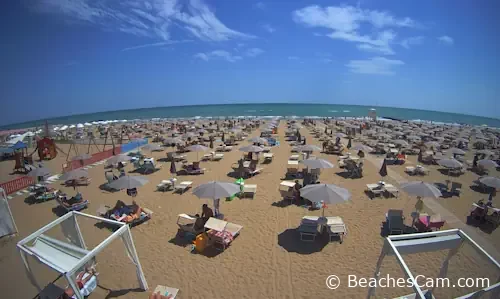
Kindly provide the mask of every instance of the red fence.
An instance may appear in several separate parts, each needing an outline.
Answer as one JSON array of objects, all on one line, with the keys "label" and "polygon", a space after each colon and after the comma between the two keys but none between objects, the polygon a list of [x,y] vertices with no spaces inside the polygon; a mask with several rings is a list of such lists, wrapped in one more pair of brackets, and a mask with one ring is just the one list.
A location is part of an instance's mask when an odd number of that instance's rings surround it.
[{"label": "red fence", "polygon": [[[117,155],[121,153],[121,146],[114,147],[114,154],[113,149],[108,150],[94,154],[92,156],[90,159],[82,161],[70,161],[63,166],[63,172],[82,167],[111,157],[113,154]],[[34,184],[34,178],[27,176],[23,176],[4,183],[0,183],[0,187],[4,189],[7,194],[11,194],[12,193],[28,187],[29,186]]]},{"label": "red fence", "polygon": [[23,176],[4,183],[0,183],[0,187],[4,189],[6,193],[6,194],[10,194],[25,188],[29,186],[34,184],[34,179],[31,177],[27,176]]}]

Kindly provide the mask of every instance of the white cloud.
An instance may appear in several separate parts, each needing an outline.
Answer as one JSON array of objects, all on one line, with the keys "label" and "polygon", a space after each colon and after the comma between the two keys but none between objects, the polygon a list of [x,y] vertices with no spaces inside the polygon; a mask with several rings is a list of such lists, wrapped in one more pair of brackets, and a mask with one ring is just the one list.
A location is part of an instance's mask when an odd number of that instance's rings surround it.
[{"label": "white cloud", "polygon": [[266,10],[267,6],[265,3],[261,2],[256,2],[258,3],[255,3],[254,7],[261,10]]},{"label": "white cloud", "polygon": [[297,60],[300,59],[296,56],[288,56],[288,60]]},{"label": "white cloud", "polygon": [[144,44],[136,46],[128,47],[121,50],[122,52],[127,51],[134,50],[151,47],[160,47],[162,46],[175,44],[192,42],[192,40],[181,40],[179,41],[169,41],[153,43],[148,44]]},{"label": "white cloud", "polygon": [[404,65],[404,62],[399,60],[393,60],[382,57],[374,57],[366,60],[352,60],[346,65],[350,70],[351,72],[356,73],[364,74],[385,75],[395,75],[394,67]]},{"label": "white cloud", "polygon": [[445,35],[444,36],[438,37],[438,40],[442,43],[448,45],[453,45],[454,43],[454,39],[449,36]]},{"label": "white cloud", "polygon": [[264,24],[263,23],[262,28],[265,30],[270,33],[274,33],[276,30],[275,28],[268,24]]},{"label": "white cloud", "polygon": [[263,53],[265,52],[262,49],[258,48],[250,48],[252,49],[248,49],[245,54],[250,57],[255,57],[262,54]]},{"label": "white cloud", "polygon": [[[313,28],[325,28],[333,31],[327,35],[331,38],[357,43],[358,49],[365,51],[375,52],[386,55],[395,54],[390,44],[393,44],[396,34],[394,31],[386,28],[413,27],[419,27],[418,23],[408,17],[404,18],[398,18],[385,11],[369,10],[351,6],[336,6],[322,7],[315,5],[311,5],[295,11],[292,14],[293,20],[297,23]],[[364,35],[360,33],[361,25],[369,25],[373,34],[369,35]],[[315,33],[315,36],[320,36],[320,34]]]},{"label": "white cloud", "polygon": [[144,37],[166,41],[170,40],[173,25],[184,29],[189,33],[202,40],[209,41],[223,41],[238,38],[253,38],[255,37],[229,28],[216,17],[214,12],[201,0],[188,0],[184,1],[172,0],[157,0],[148,2],[132,1],[106,1],[84,0],[40,0],[32,7],[39,12],[63,15],[73,22],[77,21],[94,25],[107,30],[113,30]]},{"label": "white cloud", "polygon": [[233,55],[229,52],[224,50],[216,50],[206,53],[198,53],[193,56],[196,58],[201,59],[205,61],[208,61],[214,59],[221,59],[225,60],[229,62],[235,62],[242,59],[242,57]]},{"label": "white cloud", "polygon": [[417,36],[408,38],[402,40],[400,44],[405,48],[408,49],[413,46],[422,44],[424,40],[424,37],[422,36]]}]

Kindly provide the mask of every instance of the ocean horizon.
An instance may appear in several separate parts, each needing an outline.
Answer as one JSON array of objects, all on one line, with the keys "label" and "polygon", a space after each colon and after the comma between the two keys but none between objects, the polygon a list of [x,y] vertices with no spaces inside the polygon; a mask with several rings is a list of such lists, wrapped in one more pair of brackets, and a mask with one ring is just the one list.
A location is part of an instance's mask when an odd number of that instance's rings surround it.
[{"label": "ocean horizon", "polygon": [[161,118],[192,118],[196,117],[203,118],[212,117],[216,118],[245,116],[249,117],[253,116],[260,117],[268,116],[283,117],[362,117],[368,116],[369,109],[376,109],[377,117],[405,120],[416,120],[474,125],[485,125],[500,128],[500,119],[488,117],[438,111],[404,108],[339,104],[280,103],[253,103],[251,104],[217,104],[174,106],[129,109],[70,115],[36,120],[0,126],[0,130],[39,127],[44,125],[46,121],[51,125],[66,125],[103,120],[127,120]]}]

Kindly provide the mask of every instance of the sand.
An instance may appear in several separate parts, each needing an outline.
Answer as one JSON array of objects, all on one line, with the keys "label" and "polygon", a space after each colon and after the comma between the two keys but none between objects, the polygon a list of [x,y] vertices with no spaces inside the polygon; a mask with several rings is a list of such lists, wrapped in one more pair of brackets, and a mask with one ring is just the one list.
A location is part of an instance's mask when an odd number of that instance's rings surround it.
[{"label": "sand", "polygon": [[[150,183],[140,188],[136,199],[139,204],[154,211],[153,219],[132,229],[135,245],[150,288],[154,289],[157,284],[180,288],[179,298],[366,298],[368,288],[348,288],[347,275],[368,278],[372,277],[384,240],[380,233],[387,209],[403,209],[406,216],[406,224],[410,224],[409,216],[414,207],[416,200],[401,193],[399,198],[378,198],[371,200],[364,192],[366,184],[379,181],[378,166],[366,162],[362,179],[345,179],[338,175],[337,156],[316,153],[316,156],[329,160],[335,164],[335,168],[322,171],[319,181],[338,185],[351,191],[352,199],[344,204],[328,206],[324,215],[342,217],[347,226],[348,233],[343,243],[333,242],[322,246],[300,242],[298,234],[293,230],[299,225],[301,217],[307,215],[320,215],[322,211],[312,211],[293,205],[282,207],[276,205],[280,200],[279,185],[286,171],[290,147],[284,140],[285,123],[281,122],[279,129],[281,145],[272,149],[275,156],[274,161],[264,166],[263,172],[245,181],[259,186],[254,198],[221,202],[220,208],[227,220],[244,226],[241,233],[227,250],[215,255],[194,254],[177,237],[177,215],[181,213],[195,214],[201,212],[201,205],[210,201],[199,199],[189,191],[181,195],[170,192],[156,192],[156,184],[171,177],[168,163],[164,164],[161,170],[148,176]],[[57,206],[54,201],[32,205],[26,204],[21,196],[9,201],[20,232],[18,236],[1,239],[0,264],[2,269],[8,269],[8,277],[0,280],[0,288],[5,298],[31,298],[37,293],[27,280],[15,243],[57,217],[51,210]],[[147,298],[148,294],[139,289],[133,266],[126,256],[121,242],[117,241],[98,256],[99,288],[88,298]],[[451,262],[448,277],[455,279],[459,277],[489,277],[493,283],[500,275],[468,246],[464,246]],[[111,193],[100,190],[99,185],[105,182],[103,165],[88,170],[93,180],[91,186],[78,188],[84,197],[92,202],[85,212],[93,215],[102,204],[112,205],[119,199],[131,202],[125,191]],[[232,182],[234,178],[227,177],[231,167],[243,153],[235,149],[218,162],[201,162],[207,170],[204,175],[178,178],[193,181],[193,186],[213,180]],[[434,252],[404,257],[413,273],[435,277],[447,252]],[[460,198],[440,199],[447,208],[463,221],[471,202],[478,200],[478,194],[466,188],[474,178],[473,174],[457,178],[464,183],[464,193]],[[84,220],[80,225],[89,246],[95,246],[111,233],[107,230],[95,227],[92,221]],[[380,272],[396,278],[405,277],[394,257],[386,257]],[[414,292],[409,288],[378,288],[375,298],[390,298]],[[443,288],[436,291],[436,298],[448,298],[468,293],[478,288]],[[36,271],[38,281],[43,285],[53,280],[57,274],[38,264]],[[334,291],[325,286],[326,277],[335,274],[341,279],[340,287]],[[432,181],[444,180],[443,176],[431,167],[431,175],[422,179]],[[488,233],[477,231],[493,242],[498,242],[498,232]],[[303,128],[301,132],[311,144],[321,145]],[[73,190],[55,184],[53,186],[74,195]],[[389,166],[403,175],[404,166]],[[187,153],[189,161],[196,159],[196,153]],[[166,156],[165,152],[152,153],[157,158]],[[62,161],[51,161],[55,168]],[[251,136],[259,135],[258,129]],[[494,243],[498,249],[500,243]]]}]

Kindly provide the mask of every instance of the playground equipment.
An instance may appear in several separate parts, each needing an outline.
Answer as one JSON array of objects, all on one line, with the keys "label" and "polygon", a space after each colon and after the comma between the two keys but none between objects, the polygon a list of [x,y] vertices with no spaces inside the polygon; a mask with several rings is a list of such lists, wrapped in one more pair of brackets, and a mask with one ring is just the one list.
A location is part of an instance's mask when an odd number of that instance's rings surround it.
[{"label": "playground equipment", "polygon": [[53,159],[57,156],[57,152],[56,145],[53,139],[52,139],[48,137],[44,137],[44,138],[37,140],[37,146],[36,150],[38,151],[38,155],[41,161],[42,160],[49,160]]},{"label": "playground equipment", "polygon": [[32,156],[27,154],[27,147],[23,142],[19,141],[12,148],[14,151],[13,155],[14,155],[15,164],[14,168],[14,172],[27,172],[28,170],[29,169],[25,166],[33,163],[33,161]]}]

